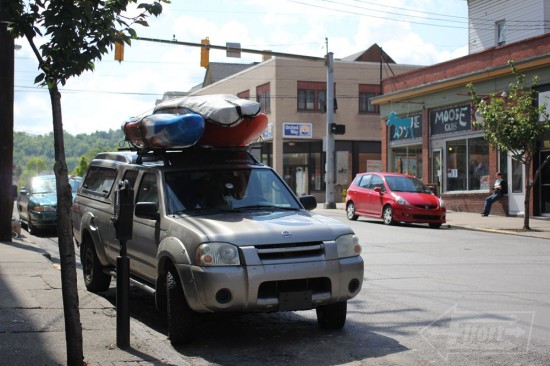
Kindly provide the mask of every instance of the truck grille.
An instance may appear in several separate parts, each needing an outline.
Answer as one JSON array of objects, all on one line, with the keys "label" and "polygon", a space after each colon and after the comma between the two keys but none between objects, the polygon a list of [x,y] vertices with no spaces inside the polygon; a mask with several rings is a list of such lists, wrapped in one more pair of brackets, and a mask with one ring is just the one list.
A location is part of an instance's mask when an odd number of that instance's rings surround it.
[{"label": "truck grille", "polygon": [[314,294],[319,294],[326,293],[330,294],[331,290],[331,282],[329,278],[321,277],[319,278],[299,279],[291,280],[273,281],[263,282],[260,286],[258,292],[258,298],[277,298],[281,292],[311,291]]},{"label": "truck grille", "polygon": [[300,243],[284,244],[262,245],[255,246],[259,257],[261,261],[283,260],[309,258],[315,257],[316,258],[324,255],[324,244],[320,242],[312,242],[310,243]]}]

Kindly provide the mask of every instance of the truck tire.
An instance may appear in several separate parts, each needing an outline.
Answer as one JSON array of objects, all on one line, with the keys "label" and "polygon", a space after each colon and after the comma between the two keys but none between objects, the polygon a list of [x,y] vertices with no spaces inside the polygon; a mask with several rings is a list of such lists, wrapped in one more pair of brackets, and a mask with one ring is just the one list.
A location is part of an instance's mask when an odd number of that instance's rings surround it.
[{"label": "truck tire", "polygon": [[317,317],[318,325],[323,329],[327,329],[331,330],[340,329],[344,327],[346,319],[347,311],[347,301],[342,301],[344,302],[339,302],[320,306],[316,308]]},{"label": "truck tire", "polygon": [[88,291],[93,292],[105,292],[110,288],[111,276],[105,273],[97,255],[93,244],[88,238],[81,243],[81,260],[83,271],[84,282]]},{"label": "truck tire", "polygon": [[188,305],[184,295],[182,287],[176,270],[173,266],[167,271],[166,280],[167,310],[168,330],[169,338],[172,345],[176,345],[188,343],[192,340],[193,332],[193,327],[196,315]]}]

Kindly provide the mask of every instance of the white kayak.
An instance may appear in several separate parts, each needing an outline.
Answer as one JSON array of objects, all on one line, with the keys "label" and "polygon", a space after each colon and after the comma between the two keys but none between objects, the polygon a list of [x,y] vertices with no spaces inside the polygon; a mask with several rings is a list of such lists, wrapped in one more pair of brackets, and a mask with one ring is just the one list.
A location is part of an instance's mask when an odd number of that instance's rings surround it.
[{"label": "white kayak", "polygon": [[205,95],[187,96],[168,100],[157,105],[152,113],[161,113],[182,114],[195,113],[201,115],[206,121],[228,126],[236,125],[246,118],[252,118],[258,115],[261,110],[261,104],[255,101],[240,98],[234,95],[228,94],[213,94],[209,95]]}]

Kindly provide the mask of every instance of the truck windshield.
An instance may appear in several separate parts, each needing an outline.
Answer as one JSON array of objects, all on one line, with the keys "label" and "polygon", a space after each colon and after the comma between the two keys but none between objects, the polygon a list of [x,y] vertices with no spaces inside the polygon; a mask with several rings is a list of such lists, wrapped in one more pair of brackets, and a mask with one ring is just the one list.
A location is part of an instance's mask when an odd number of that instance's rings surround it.
[{"label": "truck windshield", "polygon": [[240,170],[192,171],[178,171],[165,173],[167,203],[167,213],[171,214],[189,211],[206,210],[236,210],[266,208],[283,209],[301,209],[300,205],[295,197],[281,180],[271,169],[241,169]]}]

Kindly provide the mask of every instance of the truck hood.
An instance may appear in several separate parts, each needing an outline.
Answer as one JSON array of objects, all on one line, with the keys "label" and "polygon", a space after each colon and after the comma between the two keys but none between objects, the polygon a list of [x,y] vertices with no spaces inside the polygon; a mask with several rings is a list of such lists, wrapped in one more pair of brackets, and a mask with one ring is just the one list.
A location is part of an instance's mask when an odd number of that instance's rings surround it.
[{"label": "truck hood", "polygon": [[210,241],[228,242],[238,246],[244,246],[262,244],[269,244],[303,242],[326,241],[333,240],[344,234],[353,233],[352,229],[347,225],[333,219],[303,211],[284,212],[278,211],[266,211],[219,213],[209,215],[193,216],[182,216],[179,220],[185,220],[188,225],[192,226]]}]

